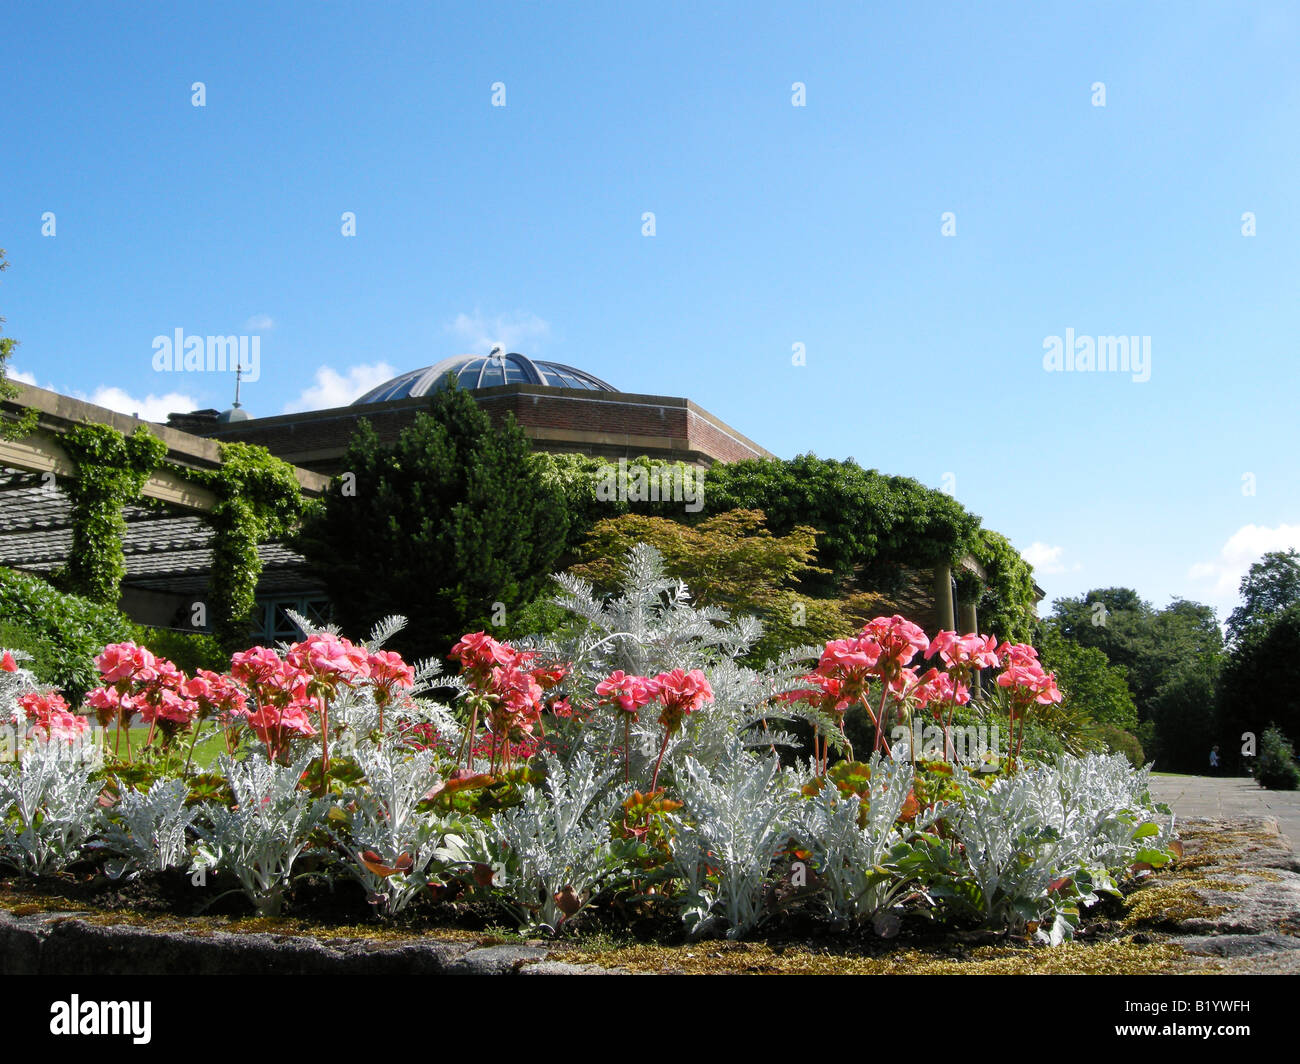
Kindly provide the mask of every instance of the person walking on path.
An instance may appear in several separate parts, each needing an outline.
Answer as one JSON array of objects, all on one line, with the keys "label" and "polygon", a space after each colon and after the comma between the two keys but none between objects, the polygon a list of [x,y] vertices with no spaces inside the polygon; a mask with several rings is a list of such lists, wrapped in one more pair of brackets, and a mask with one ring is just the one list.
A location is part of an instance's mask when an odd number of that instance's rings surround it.
[{"label": "person walking on path", "polygon": [[1219,775],[1220,764],[1219,751],[1219,745],[1214,745],[1209,754],[1209,759],[1210,775],[1215,776]]}]

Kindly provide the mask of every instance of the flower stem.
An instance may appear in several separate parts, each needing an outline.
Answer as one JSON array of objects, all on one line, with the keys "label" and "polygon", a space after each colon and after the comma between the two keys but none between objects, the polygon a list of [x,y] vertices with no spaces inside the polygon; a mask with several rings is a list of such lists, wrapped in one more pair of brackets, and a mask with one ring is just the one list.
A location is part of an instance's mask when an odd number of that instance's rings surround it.
[{"label": "flower stem", "polygon": [[651,785],[651,791],[657,790],[657,783],[661,765],[672,733],[665,729],[665,735],[656,762]]}]

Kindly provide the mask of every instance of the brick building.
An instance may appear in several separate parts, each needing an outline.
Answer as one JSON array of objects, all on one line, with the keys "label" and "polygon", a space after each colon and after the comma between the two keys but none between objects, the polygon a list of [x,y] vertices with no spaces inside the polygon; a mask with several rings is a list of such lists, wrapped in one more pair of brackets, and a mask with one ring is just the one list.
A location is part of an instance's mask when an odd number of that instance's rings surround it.
[{"label": "brick building", "polygon": [[368,419],[383,442],[393,441],[427,404],[427,395],[453,376],[496,422],[512,414],[537,449],[552,452],[581,453],[613,459],[645,456],[665,462],[681,461],[701,467],[748,458],[771,456],[769,452],[687,398],[625,393],[579,369],[495,349],[491,355],[460,355],[391,379],[345,407],[260,418],[248,418],[242,410],[197,412],[171,416],[172,427],[218,440],[259,444],[293,465],[330,475],[339,472],[347,444],[360,418]]}]

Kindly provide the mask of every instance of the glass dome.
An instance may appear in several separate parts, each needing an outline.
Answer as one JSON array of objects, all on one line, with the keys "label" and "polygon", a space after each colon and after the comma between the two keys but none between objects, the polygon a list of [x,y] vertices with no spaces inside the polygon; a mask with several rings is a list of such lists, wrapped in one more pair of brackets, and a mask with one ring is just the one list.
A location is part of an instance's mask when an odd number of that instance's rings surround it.
[{"label": "glass dome", "polygon": [[618,391],[603,380],[576,368],[548,361],[535,361],[519,353],[494,353],[489,355],[460,355],[445,359],[431,366],[401,374],[373,389],[354,401],[356,405],[423,396],[441,385],[447,378],[455,377],[460,387],[468,389],[485,388],[509,384],[532,384],[560,388],[612,392]]}]

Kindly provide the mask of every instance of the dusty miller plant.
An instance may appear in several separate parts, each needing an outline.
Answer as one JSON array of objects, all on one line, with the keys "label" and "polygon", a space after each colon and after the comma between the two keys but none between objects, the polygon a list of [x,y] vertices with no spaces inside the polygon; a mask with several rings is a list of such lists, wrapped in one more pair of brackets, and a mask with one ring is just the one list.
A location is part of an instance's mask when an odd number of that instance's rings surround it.
[{"label": "dusty miller plant", "polygon": [[[737,662],[762,634],[761,622],[750,616],[733,617],[718,607],[695,608],[685,583],[665,575],[662,555],[648,544],[638,544],[629,554],[620,591],[611,597],[599,597],[589,582],[565,573],[555,577],[562,591],[554,600],[577,619],[559,638],[534,638],[523,642],[546,658],[573,663],[565,692],[582,703],[595,701],[594,687],[615,670],[648,677],[677,668],[705,670],[714,693],[714,702],[689,716],[666,750],[664,778],[670,779],[687,755],[706,766],[716,765],[738,740],[749,747],[773,750],[796,743],[784,727],[794,719],[808,720],[839,741],[836,724],[809,704],[776,702],[776,695],[800,686],[799,678],[808,668],[793,655],[765,670],[755,670]],[[663,735],[655,705],[647,706],[631,729],[630,758],[633,783],[647,787]],[[613,710],[597,714],[585,727],[584,741],[595,736],[607,747],[623,747],[623,718]],[[555,738],[561,757],[569,756],[562,734]]]},{"label": "dusty miller plant", "polygon": [[100,784],[92,777],[93,766],[58,742],[37,741],[28,746],[19,763],[0,764],[0,851],[6,861],[30,876],[49,875],[62,870],[80,855],[83,847],[99,828],[101,817],[99,803]]},{"label": "dusty miller plant", "polygon": [[212,802],[205,803],[195,828],[200,840],[192,866],[196,872],[218,871],[231,873],[260,915],[278,915],[296,861],[309,844],[309,835],[322,823],[331,802],[313,798],[299,788],[299,782],[311,758],[305,756],[289,767],[267,762],[256,756],[237,762],[223,754],[219,762],[234,795],[234,809]]},{"label": "dusty miller plant", "polygon": [[692,933],[703,934],[714,929],[719,919],[725,920],[727,937],[739,937],[756,927],[768,916],[765,905],[776,856],[793,835],[796,796],[783,779],[778,759],[770,754],[754,757],[737,741],[713,770],[687,756],[677,784],[684,807],[681,814],[688,825],[673,842],[674,861],[687,886],[683,918]]},{"label": "dusty miller plant", "polygon": [[1037,938],[1054,945],[1071,936],[1079,921],[1079,907],[1096,902],[1099,892],[1116,892],[1114,874],[1137,857],[1154,864],[1167,862],[1167,833],[1141,815],[1149,806],[1144,773],[1135,772],[1122,757],[1090,755],[1080,758],[1066,756],[1057,765],[1039,765],[985,787],[960,768],[955,776],[963,798],[943,808],[944,819],[961,846],[959,871],[949,898],[973,909],[987,921],[1017,928],[1033,926]]},{"label": "dusty miller plant", "polygon": [[117,856],[105,860],[105,870],[110,878],[133,877],[144,871],[162,871],[187,865],[189,857],[189,833],[198,811],[187,807],[188,787],[183,779],[156,780],[145,794],[127,788],[110,814],[103,836],[103,846]]},{"label": "dusty miller plant", "polygon": [[552,753],[545,754],[547,776],[542,787],[526,786],[519,805],[494,815],[486,830],[451,838],[441,855],[450,862],[490,867],[494,894],[519,920],[522,929],[558,931],[563,921],[589,903],[599,890],[615,883],[628,872],[612,836],[611,822],[619,807],[626,788],[610,785],[616,772],[613,766],[603,767],[588,749],[579,749],[566,765]]},{"label": "dusty miller plant", "polygon": [[391,741],[382,746],[368,743],[358,749],[357,759],[365,777],[363,784],[352,790],[345,805],[348,819],[345,836],[336,838],[349,856],[348,871],[366,891],[370,902],[386,915],[396,915],[428,888],[430,870],[443,837],[444,823],[438,816],[418,811],[419,803],[437,781],[432,751],[413,752]]},{"label": "dusty miller plant", "polygon": [[[818,884],[818,898],[826,913],[838,922],[860,921],[874,916],[891,906],[922,872],[910,841],[929,826],[933,813],[901,825],[898,819],[912,790],[914,771],[910,763],[873,754],[870,763],[870,786],[865,799],[855,795],[844,796],[831,783],[824,783],[812,798],[800,804],[796,831],[812,853]],[[865,825],[859,823],[862,803],[866,802]]]}]

